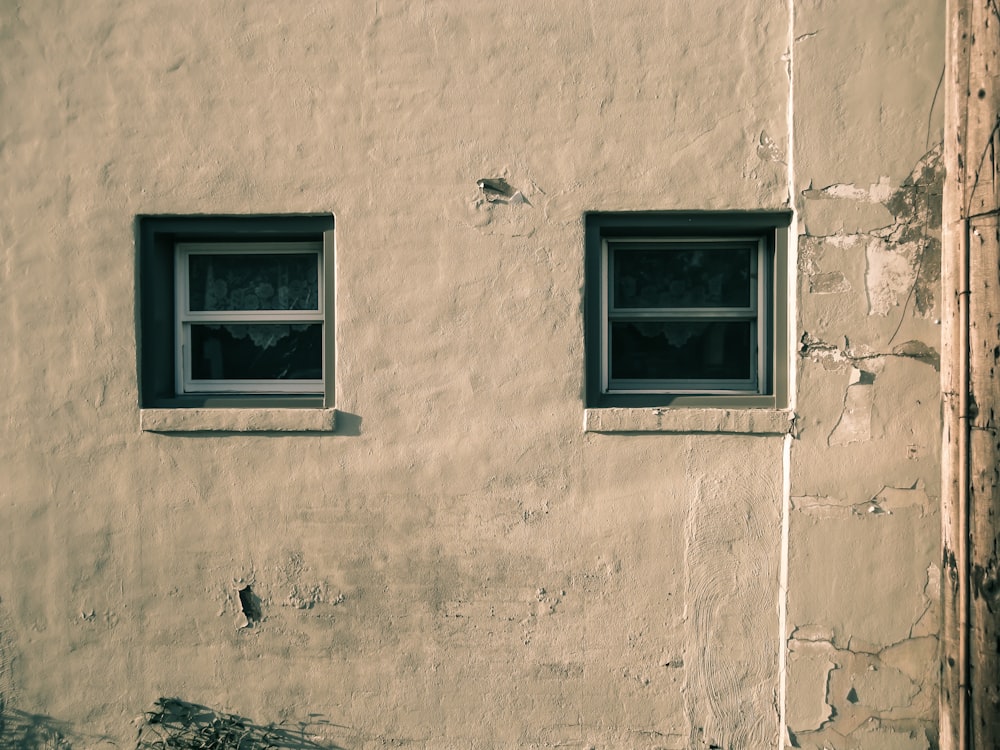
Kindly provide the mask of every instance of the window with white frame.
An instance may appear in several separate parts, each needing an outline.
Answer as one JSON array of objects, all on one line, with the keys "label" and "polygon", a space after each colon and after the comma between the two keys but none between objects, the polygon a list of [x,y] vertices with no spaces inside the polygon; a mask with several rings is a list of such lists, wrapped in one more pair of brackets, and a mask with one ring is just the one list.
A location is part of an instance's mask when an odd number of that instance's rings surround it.
[{"label": "window with white frame", "polygon": [[586,300],[587,406],[660,406],[664,405],[777,406],[784,398],[785,348],[778,324],[784,325],[784,240],[779,241],[777,228],[788,225],[787,214],[658,212],[633,214],[592,214],[587,217]]},{"label": "window with white frame", "polygon": [[329,406],[332,399],[332,307],[333,217],[328,215],[296,216],[158,216],[138,218],[140,404],[145,407],[244,406]]},{"label": "window with white frame", "polygon": [[177,393],[323,393],[324,333],[322,242],[264,242],[228,243],[177,243],[175,260],[176,322],[175,336]]}]

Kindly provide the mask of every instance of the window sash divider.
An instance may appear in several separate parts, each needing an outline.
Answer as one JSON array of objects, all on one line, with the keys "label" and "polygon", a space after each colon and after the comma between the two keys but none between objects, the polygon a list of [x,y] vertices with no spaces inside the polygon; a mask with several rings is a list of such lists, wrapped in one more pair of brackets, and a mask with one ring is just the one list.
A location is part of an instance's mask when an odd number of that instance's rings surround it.
[{"label": "window sash divider", "polygon": [[211,311],[183,312],[180,319],[182,323],[245,323],[249,324],[258,323],[262,324],[273,323],[321,323],[325,320],[323,314],[314,310],[298,311],[248,310],[246,311]]},{"label": "window sash divider", "polygon": [[623,310],[609,311],[608,316],[609,320],[619,321],[640,320],[658,320],[675,321],[698,320],[704,321],[719,320],[744,320],[751,321],[756,320],[758,316],[756,310],[737,309],[723,309],[707,308],[709,309],[689,310],[660,309],[652,310]]}]

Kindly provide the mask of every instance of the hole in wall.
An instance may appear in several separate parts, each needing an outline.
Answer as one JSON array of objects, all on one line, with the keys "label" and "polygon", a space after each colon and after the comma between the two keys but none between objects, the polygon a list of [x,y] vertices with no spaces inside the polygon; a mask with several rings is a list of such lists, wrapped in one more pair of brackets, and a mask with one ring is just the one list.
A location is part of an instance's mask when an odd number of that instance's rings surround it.
[{"label": "hole in wall", "polygon": [[242,611],[248,622],[251,625],[258,622],[262,619],[261,600],[252,590],[251,586],[248,585],[238,590],[238,594]]}]

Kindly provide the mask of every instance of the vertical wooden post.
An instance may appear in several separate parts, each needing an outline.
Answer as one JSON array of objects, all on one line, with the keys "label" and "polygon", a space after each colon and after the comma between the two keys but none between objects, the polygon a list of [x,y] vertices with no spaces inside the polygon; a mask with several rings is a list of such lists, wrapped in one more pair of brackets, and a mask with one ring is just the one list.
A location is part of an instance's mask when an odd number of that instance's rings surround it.
[{"label": "vertical wooden post", "polygon": [[944,195],[943,234],[942,354],[943,430],[942,512],[944,581],[942,634],[941,747],[945,750],[990,750],[1000,747],[1000,532],[1000,320],[1000,177],[997,173],[1000,146],[1000,8],[995,0],[948,0],[946,77],[945,154],[947,173]]},{"label": "vertical wooden post", "polygon": [[942,236],[942,410],[943,426],[942,463],[942,514],[943,558],[940,720],[940,742],[942,750],[965,750],[968,746],[968,705],[967,596],[968,584],[966,507],[967,427],[965,418],[967,385],[967,353],[962,332],[965,324],[967,293],[963,277],[966,260],[964,207],[966,111],[968,84],[969,11],[971,0],[949,0],[947,4],[944,153],[946,173],[943,195]]}]

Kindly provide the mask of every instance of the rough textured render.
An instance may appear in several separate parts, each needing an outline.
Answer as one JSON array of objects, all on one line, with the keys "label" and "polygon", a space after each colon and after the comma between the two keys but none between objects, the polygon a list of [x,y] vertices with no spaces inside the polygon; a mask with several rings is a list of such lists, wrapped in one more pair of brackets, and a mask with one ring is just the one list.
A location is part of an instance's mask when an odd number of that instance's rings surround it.
[{"label": "rough textured render", "polygon": [[889,3],[873,14],[868,3],[852,2],[831,7],[796,3],[794,61],[797,206],[799,210],[797,439],[792,443],[787,616],[787,745],[804,748],[927,748],[936,746],[937,654],[939,591],[939,343],[940,213],[943,170],[941,159],[941,101],[935,91],[943,67],[944,4]]},{"label": "rough textured render", "polygon": [[[0,230],[5,370],[0,466],[0,746],[127,747],[171,710],[217,732],[235,724],[284,748],[616,748],[664,750],[818,747],[928,748],[934,729],[938,454],[936,291],[940,128],[932,102],[943,52],[939,2],[867,3],[547,0],[228,3],[0,2]],[[799,210],[792,341],[797,384],[795,412],[584,413],[583,214],[590,211],[788,209]],[[277,410],[170,413],[137,408],[136,215],[315,213],[336,215],[335,404],[300,417]],[[492,200],[477,183],[502,178],[511,195]],[[300,726],[308,744],[273,732]]]}]

